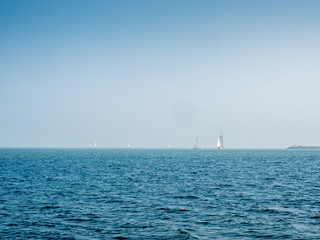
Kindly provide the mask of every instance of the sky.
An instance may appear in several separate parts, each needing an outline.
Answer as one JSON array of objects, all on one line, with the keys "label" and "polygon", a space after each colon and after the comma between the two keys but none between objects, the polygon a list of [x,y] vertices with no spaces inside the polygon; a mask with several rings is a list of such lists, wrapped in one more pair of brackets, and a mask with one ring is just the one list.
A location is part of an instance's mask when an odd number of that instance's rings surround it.
[{"label": "sky", "polygon": [[199,136],[199,143],[205,147],[216,146],[218,135],[223,131],[226,148],[282,148],[292,144],[305,145],[320,145],[320,1],[272,0],[251,1],[213,0],[146,0],[84,1],[0,0],[0,147],[88,147],[96,141],[97,147],[108,148],[126,147],[128,141],[132,147],[159,148],[170,146],[174,148],[191,147]]}]

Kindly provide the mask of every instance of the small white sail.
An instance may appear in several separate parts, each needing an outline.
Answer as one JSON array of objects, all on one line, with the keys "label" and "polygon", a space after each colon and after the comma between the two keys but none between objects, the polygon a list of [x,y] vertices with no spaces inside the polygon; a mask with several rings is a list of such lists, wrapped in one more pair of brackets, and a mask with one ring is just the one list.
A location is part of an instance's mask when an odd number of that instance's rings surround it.
[{"label": "small white sail", "polygon": [[96,142],[94,142],[94,148],[96,148],[97,144],[96,146]]},{"label": "small white sail", "polygon": [[200,148],[198,138],[197,136],[196,141],[196,142],[193,148],[194,149],[199,149]]},{"label": "small white sail", "polygon": [[222,133],[219,137],[218,135],[217,148],[220,149],[224,149],[223,136],[223,135]]},{"label": "small white sail", "polygon": [[127,148],[130,148],[131,147],[129,142],[127,142]]}]

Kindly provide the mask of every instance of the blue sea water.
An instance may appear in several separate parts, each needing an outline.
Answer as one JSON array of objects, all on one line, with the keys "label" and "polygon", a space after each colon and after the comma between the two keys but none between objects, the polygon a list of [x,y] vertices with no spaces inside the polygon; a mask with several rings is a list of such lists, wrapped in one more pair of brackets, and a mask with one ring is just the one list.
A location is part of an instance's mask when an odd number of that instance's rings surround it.
[{"label": "blue sea water", "polygon": [[0,239],[168,239],[254,239],[258,238],[279,239],[320,239],[320,151],[312,150],[192,150],[156,149],[152,150],[134,149],[0,149]]}]

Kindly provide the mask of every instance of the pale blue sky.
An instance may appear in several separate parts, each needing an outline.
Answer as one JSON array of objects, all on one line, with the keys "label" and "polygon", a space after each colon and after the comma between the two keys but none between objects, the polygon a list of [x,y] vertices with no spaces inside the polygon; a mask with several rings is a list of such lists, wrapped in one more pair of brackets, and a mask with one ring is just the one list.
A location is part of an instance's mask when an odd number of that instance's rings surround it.
[{"label": "pale blue sky", "polygon": [[244,1],[94,1],[23,1],[1,0],[0,5],[0,147],[86,147],[96,141],[99,147],[125,147],[128,141],[134,147],[188,147],[193,145],[197,135],[202,146],[216,145],[218,133],[224,132],[226,147],[250,147],[254,148],[284,147],[288,144],[320,145],[320,67],[320,1]]}]

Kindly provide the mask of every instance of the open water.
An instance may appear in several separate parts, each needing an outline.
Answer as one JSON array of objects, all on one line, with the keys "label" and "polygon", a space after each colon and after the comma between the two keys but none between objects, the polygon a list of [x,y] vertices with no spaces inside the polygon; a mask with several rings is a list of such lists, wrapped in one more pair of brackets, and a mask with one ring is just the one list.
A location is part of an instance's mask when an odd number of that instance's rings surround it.
[{"label": "open water", "polygon": [[168,239],[254,239],[258,238],[279,239],[320,239],[320,151],[286,150],[190,150],[89,149],[0,149],[0,239]]}]

